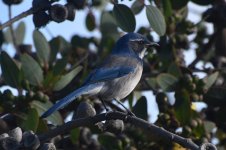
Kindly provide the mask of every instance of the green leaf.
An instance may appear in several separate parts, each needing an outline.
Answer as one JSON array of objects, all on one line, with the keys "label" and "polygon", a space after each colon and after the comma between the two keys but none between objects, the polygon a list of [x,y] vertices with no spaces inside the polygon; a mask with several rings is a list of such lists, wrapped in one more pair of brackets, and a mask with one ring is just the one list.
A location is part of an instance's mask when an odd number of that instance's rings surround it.
[{"label": "green leaf", "polygon": [[[17,27],[18,28],[14,29],[14,31],[16,43],[18,45],[23,43],[25,36],[25,24],[24,22],[20,22]],[[12,35],[9,27],[4,33],[4,37],[7,43],[12,43],[13,39],[12,40]]]},{"label": "green leaf", "polygon": [[12,39],[11,32],[9,28],[7,28],[4,33],[4,38],[6,42],[7,43],[12,43]]},{"label": "green leaf", "polygon": [[171,17],[173,12],[172,10],[171,1],[169,0],[164,0],[162,1],[163,7],[164,16],[166,17],[167,20],[169,16],[170,17]]},{"label": "green leaf", "polygon": [[122,142],[118,139],[116,139],[118,138],[114,136],[116,135],[110,134],[100,134],[98,137],[98,141],[99,141],[102,146],[103,144],[104,149],[109,150],[121,150],[122,148]]},{"label": "green leaf", "polygon": [[96,26],[95,17],[92,12],[89,12],[86,17],[86,26],[89,31],[93,31],[94,30]]},{"label": "green leaf", "polygon": [[56,59],[57,53],[63,51],[67,51],[70,47],[70,45],[63,37],[59,36],[57,37],[56,37],[50,40],[49,44],[51,49],[49,62],[50,62],[51,65]]},{"label": "green leaf", "polygon": [[43,133],[48,132],[48,125],[46,120],[40,119],[39,118],[39,123],[37,128],[37,132],[35,133]]},{"label": "green leaf", "polygon": [[41,86],[42,85],[43,77],[43,72],[41,68],[37,62],[29,55],[28,54],[25,54],[21,55],[22,70],[25,78],[26,79],[28,80],[30,84],[37,86]]},{"label": "green leaf", "polygon": [[123,30],[127,32],[132,32],[134,31],[136,26],[136,22],[135,17],[133,13],[129,7],[123,4],[114,4],[113,13],[116,20],[118,26]]},{"label": "green leaf", "polygon": [[[52,106],[54,105],[49,101],[49,100],[44,103],[39,101],[35,101],[35,100],[31,102],[30,105],[31,107],[36,109],[38,111],[38,115],[40,116],[45,112]],[[57,110],[56,112],[55,112],[48,117],[47,116],[47,120],[51,121],[54,124],[59,125],[63,124],[63,121],[61,116]]]},{"label": "green leaf", "polygon": [[100,30],[102,34],[105,37],[109,37],[107,36],[117,38],[119,37],[116,23],[114,18],[111,12],[103,12],[101,16],[100,26]]},{"label": "green leaf", "polygon": [[48,64],[49,59],[50,55],[50,47],[48,42],[44,36],[40,31],[36,30],[34,30],[33,35],[34,44],[36,49],[38,58],[41,64],[41,66],[43,66],[47,64]]},{"label": "green leaf", "polygon": [[133,99],[134,95],[133,97],[134,94],[135,93],[131,94],[128,96],[128,101],[129,107],[131,110],[133,106],[133,102],[134,98]]},{"label": "green leaf", "polygon": [[16,29],[15,28],[15,32],[16,44],[19,45],[23,43],[25,36],[25,28],[26,30],[25,23],[24,22],[20,22]]},{"label": "green leaf", "polygon": [[226,88],[220,87],[212,87],[214,88],[210,88],[208,92],[205,94],[204,95],[204,102],[207,103],[208,106],[217,107],[221,106],[225,106],[226,104]]},{"label": "green leaf", "polygon": [[146,120],[148,119],[147,104],[147,100],[145,96],[143,96],[138,100],[137,101],[137,102],[133,108],[133,110],[132,108],[134,114],[138,117],[143,119]]},{"label": "green leaf", "polygon": [[175,97],[176,99],[174,107],[175,109],[175,114],[177,118],[180,122],[183,125],[188,124],[190,121],[191,114],[190,99],[188,91],[184,90],[178,90],[177,92],[176,90]]},{"label": "green leaf", "polygon": [[20,70],[14,61],[6,52],[2,51],[1,54],[1,63],[2,75],[4,79],[5,83],[13,87],[17,88],[21,86],[21,72]]},{"label": "green leaf", "polygon": [[73,144],[76,144],[78,142],[79,138],[80,132],[79,128],[75,128],[71,130],[70,133],[70,138]]},{"label": "green leaf", "polygon": [[148,84],[152,89],[156,90],[158,87],[157,79],[153,77],[149,78],[146,79],[146,80]]},{"label": "green leaf", "polygon": [[149,22],[154,31],[161,36],[163,36],[165,34],[166,30],[166,25],[164,17],[159,9],[151,5],[147,5],[146,8],[146,15]]},{"label": "green leaf", "polygon": [[57,60],[55,65],[54,66],[52,72],[53,70],[53,75],[57,75],[61,74],[64,70],[67,64],[67,59],[66,58],[62,58],[62,59]]},{"label": "green leaf", "polygon": [[144,0],[135,0],[131,7],[132,12],[135,14],[139,14],[143,9],[145,5],[144,4]]},{"label": "green leaf", "polygon": [[214,84],[217,79],[219,75],[219,72],[216,72],[208,76],[203,79],[205,82],[205,87],[207,90]]},{"label": "green leaf", "polygon": [[[183,8],[181,7],[185,7],[187,4],[189,0],[170,0],[170,1],[172,5],[173,10],[174,9],[178,9],[176,10]],[[205,1],[206,1],[207,0],[205,0]]]},{"label": "green leaf", "polygon": [[163,91],[169,92],[174,90],[176,85],[178,81],[178,79],[174,76],[170,74],[164,73],[160,74],[159,74],[157,78],[157,82],[160,87],[161,87]]},{"label": "green leaf", "polygon": [[2,30],[0,30],[0,48],[5,41],[4,35]]},{"label": "green leaf", "polygon": [[31,108],[28,113],[24,122],[22,122],[22,126],[25,131],[31,130],[35,132],[36,132],[39,122],[39,116],[37,110],[35,108]]},{"label": "green leaf", "polygon": [[181,77],[182,75],[182,73],[178,65],[177,64],[173,62],[173,64],[172,62],[168,68],[168,73],[176,77]]},{"label": "green leaf", "polygon": [[72,79],[82,70],[82,66],[79,66],[77,67],[65,75],[61,77],[59,81],[57,82],[56,83],[54,87],[54,90],[57,91],[58,91],[62,89],[71,82]]}]

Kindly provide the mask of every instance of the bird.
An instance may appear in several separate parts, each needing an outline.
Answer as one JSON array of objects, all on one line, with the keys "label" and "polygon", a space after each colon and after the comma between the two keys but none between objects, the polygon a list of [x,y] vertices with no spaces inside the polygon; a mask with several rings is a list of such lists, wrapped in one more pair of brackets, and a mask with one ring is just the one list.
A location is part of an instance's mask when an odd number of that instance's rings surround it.
[{"label": "bird", "polygon": [[134,89],[139,82],[141,78],[143,69],[143,59],[149,47],[154,47],[159,45],[154,42],[150,42],[146,37],[138,33],[131,32],[124,35],[117,41],[108,57],[95,69],[90,73],[80,88],[76,89],[65,97],[61,99],[55,104],[42,114],[41,118],[46,118],[54,112],[64,107],[80,96],[88,95],[89,96],[97,96],[103,103],[105,108],[107,109],[103,101],[110,101],[114,100],[123,106],[126,110],[130,112],[120,101],[128,96]]}]

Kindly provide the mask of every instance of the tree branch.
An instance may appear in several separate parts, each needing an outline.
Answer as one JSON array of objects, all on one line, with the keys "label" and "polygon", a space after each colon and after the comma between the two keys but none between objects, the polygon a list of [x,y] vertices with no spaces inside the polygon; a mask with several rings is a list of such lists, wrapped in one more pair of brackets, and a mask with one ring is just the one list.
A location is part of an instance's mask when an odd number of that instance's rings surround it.
[{"label": "tree branch", "polygon": [[33,14],[34,13],[34,9],[32,8],[30,8],[30,9],[20,14],[9,20],[1,25],[0,26],[0,30],[1,30],[9,26],[15,22],[23,18],[28,16],[29,15]]},{"label": "tree branch", "polygon": [[138,127],[144,131],[144,133],[147,133],[156,135],[156,136],[164,138],[166,140],[175,142],[186,148],[188,148],[194,150],[198,150],[202,147],[200,145],[200,147],[194,143],[189,139],[184,138],[168,131],[162,128],[148,122],[142,119],[138,118],[134,116],[129,116],[125,113],[119,112],[109,112],[107,113],[99,114],[93,117],[84,118],[71,121],[63,125],[49,131],[49,132],[42,134],[38,136],[41,142],[44,142],[60,134],[62,134],[80,126],[89,126],[93,124],[93,125],[97,123],[105,120],[114,119],[118,119],[122,120],[127,123],[130,123],[137,127]]},{"label": "tree branch", "polygon": [[41,10],[47,10],[48,8],[48,7],[44,5],[45,6],[39,7],[37,7],[33,8],[33,7],[29,9],[26,11],[25,11],[11,19],[1,25],[0,26],[0,30],[1,30],[9,26],[15,22],[32,14],[37,12]]},{"label": "tree branch", "polygon": [[206,54],[213,44],[216,38],[216,36],[218,33],[218,32],[217,30],[214,34],[213,33],[209,39],[208,43],[205,44],[201,50],[197,55],[195,59],[188,67],[188,68],[193,69],[195,66],[205,54]]}]

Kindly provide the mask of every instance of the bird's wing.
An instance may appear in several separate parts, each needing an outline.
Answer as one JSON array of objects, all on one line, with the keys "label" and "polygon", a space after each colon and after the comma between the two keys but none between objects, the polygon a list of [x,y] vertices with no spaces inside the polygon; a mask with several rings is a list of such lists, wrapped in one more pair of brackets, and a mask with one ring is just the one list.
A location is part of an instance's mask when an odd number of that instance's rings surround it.
[{"label": "bird's wing", "polygon": [[100,68],[93,71],[88,77],[84,84],[85,84],[89,83],[87,84],[98,82],[109,80],[110,80],[124,76],[130,73],[133,73],[134,72],[134,68],[133,67],[119,66],[118,67],[106,68]]}]

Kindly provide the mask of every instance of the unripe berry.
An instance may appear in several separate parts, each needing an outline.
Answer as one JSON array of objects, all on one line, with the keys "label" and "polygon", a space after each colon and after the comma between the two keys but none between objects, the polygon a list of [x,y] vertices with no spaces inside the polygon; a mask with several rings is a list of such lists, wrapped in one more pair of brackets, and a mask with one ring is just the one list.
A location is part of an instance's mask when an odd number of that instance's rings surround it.
[{"label": "unripe berry", "polygon": [[81,102],[78,107],[76,113],[76,115],[72,118],[76,119],[74,118],[84,118],[94,116],[96,115],[96,112],[92,105],[87,102]]},{"label": "unripe berry", "polygon": [[115,120],[107,120],[105,123],[103,129],[104,127],[104,130],[109,132],[117,134],[122,133],[122,132],[124,129],[124,124],[122,120],[117,119]]},{"label": "unripe berry", "polygon": [[65,5],[58,4],[54,4],[56,5],[51,6],[50,11],[50,15],[52,20],[58,23],[65,21],[68,17],[68,11],[67,7],[63,6]]},{"label": "unripe berry", "polygon": [[23,1],[21,0],[3,0],[3,2],[7,5],[14,5],[19,4]]}]

